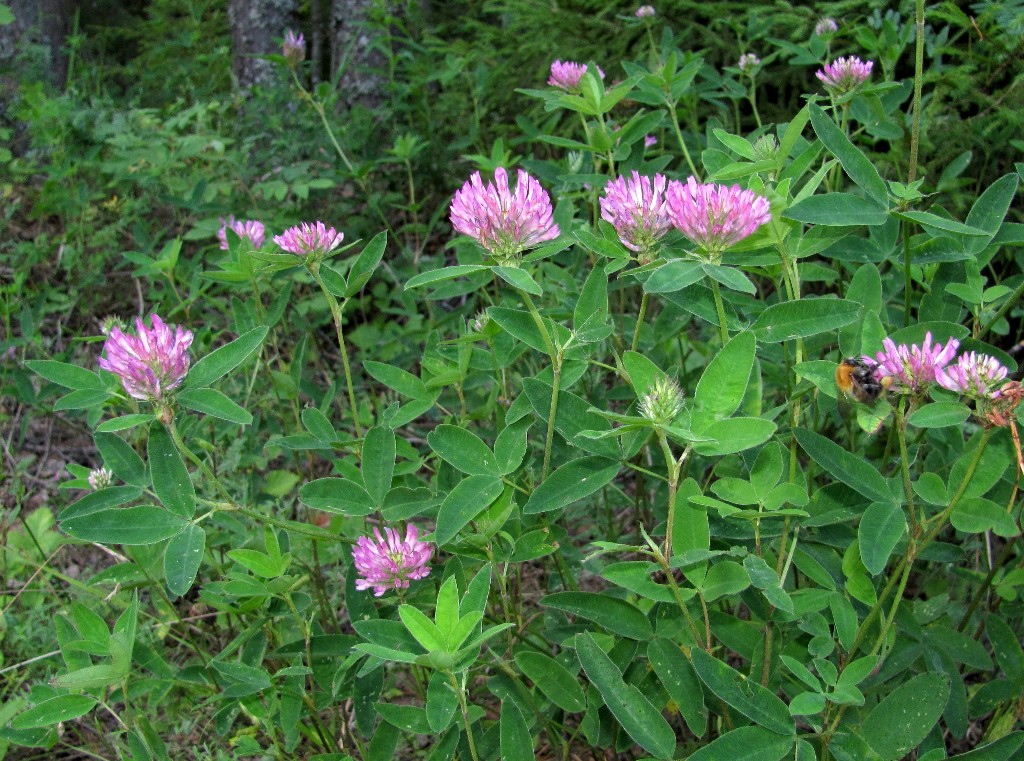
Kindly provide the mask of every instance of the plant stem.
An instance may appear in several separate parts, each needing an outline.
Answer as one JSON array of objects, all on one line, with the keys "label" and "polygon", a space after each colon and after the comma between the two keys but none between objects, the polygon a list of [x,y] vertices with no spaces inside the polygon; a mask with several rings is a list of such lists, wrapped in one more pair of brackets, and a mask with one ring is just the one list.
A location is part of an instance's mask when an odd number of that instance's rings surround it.
[{"label": "plant stem", "polygon": [[468,714],[468,705],[465,693],[464,686],[460,685],[453,672],[448,672],[449,677],[453,688],[457,694],[466,729],[467,739],[473,761],[479,761],[479,757],[475,746]]},{"label": "plant stem", "polygon": [[923,77],[925,7],[923,0],[916,0],[916,41],[914,86],[912,106],[912,128],[910,152],[910,159],[908,171],[908,184],[913,183],[916,177],[917,171],[921,124],[921,108]]},{"label": "plant stem", "polygon": [[718,281],[712,278],[712,287],[715,304],[719,322],[720,333],[722,340],[723,346],[729,341],[729,337],[724,306],[721,295]]},{"label": "plant stem", "polygon": [[672,123],[674,129],[682,152],[691,173],[695,177],[699,180],[700,175],[694,163],[686,146],[680,127],[675,103],[667,103]]},{"label": "plant stem", "polygon": [[362,438],[363,436],[358,414],[343,328],[343,314],[344,304],[339,304],[333,293],[328,290],[319,273],[319,264],[307,263],[307,269],[319,286],[329,304],[336,331],[346,384],[350,412],[355,426],[357,438]]},{"label": "plant stem", "polygon": [[909,470],[909,459],[906,441],[905,430],[906,424],[904,414],[905,399],[901,398],[896,406],[895,423],[901,458],[901,467],[904,489],[908,507],[908,516],[910,520],[911,538],[916,538],[920,531],[915,506],[913,488]]},{"label": "plant stem", "polygon": [[635,352],[637,349],[642,325],[647,311],[649,299],[649,294],[645,291],[642,296],[641,302],[635,327],[633,338],[631,344],[631,350]]},{"label": "plant stem", "polygon": [[1008,311],[1014,307],[1024,294],[1024,280],[1017,287],[1006,299],[1003,304],[991,319],[982,326],[975,338],[981,338],[991,330],[991,329]]}]

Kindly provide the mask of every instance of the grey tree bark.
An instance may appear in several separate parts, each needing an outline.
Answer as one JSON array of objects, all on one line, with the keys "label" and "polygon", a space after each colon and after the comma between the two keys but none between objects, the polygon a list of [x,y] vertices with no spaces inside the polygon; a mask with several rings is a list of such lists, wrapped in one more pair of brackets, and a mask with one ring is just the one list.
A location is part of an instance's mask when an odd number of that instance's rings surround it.
[{"label": "grey tree bark", "polygon": [[374,7],[391,7],[387,0],[332,0],[331,15],[331,51],[332,73],[341,70],[338,87],[340,93],[339,108],[345,109],[355,102],[372,109],[384,102],[386,83],[381,73],[386,63],[384,55],[374,47],[375,37],[367,24]]},{"label": "grey tree bark", "polygon": [[272,64],[254,57],[280,51],[280,42],[286,30],[294,25],[297,0],[229,0],[228,9],[229,21],[231,26],[233,53],[233,73],[242,87],[248,87],[266,80],[271,76]]},{"label": "grey tree bark", "polygon": [[0,65],[7,66],[14,64],[17,58],[27,52],[27,45],[35,44],[43,47],[47,59],[44,63],[48,81],[59,87],[64,87],[68,74],[68,57],[64,47],[69,31],[71,0],[5,0],[15,18],[14,23],[0,27]]}]

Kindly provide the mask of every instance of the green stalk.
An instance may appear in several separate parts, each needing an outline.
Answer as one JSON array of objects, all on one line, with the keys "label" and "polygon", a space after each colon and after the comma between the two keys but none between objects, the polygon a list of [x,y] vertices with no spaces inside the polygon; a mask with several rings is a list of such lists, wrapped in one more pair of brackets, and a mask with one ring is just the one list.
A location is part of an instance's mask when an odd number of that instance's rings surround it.
[{"label": "green stalk", "polygon": [[332,293],[328,290],[319,273],[319,263],[313,263],[307,262],[307,269],[319,286],[329,304],[336,331],[346,384],[350,411],[356,430],[357,438],[362,438],[363,436],[358,414],[343,328],[343,311],[344,305],[340,304]]},{"label": "green stalk", "polygon": [[682,152],[692,175],[699,180],[700,175],[689,153],[684,140],[679,123],[676,107],[674,103],[667,103],[673,127]]},{"label": "green stalk", "polygon": [[1024,280],[1017,287],[1006,299],[1003,304],[993,317],[981,327],[978,333],[975,337],[980,339],[991,330],[992,327],[1011,309],[1015,306],[1024,294]]},{"label": "green stalk", "polygon": [[550,458],[554,432],[560,382],[561,368],[563,356],[561,350],[557,350],[543,320],[532,299],[528,293],[517,288],[518,292],[526,305],[543,338],[547,351],[552,361],[553,379],[552,392],[545,443],[545,449],[541,480],[546,480],[550,467]]},{"label": "green stalk", "polygon": [[647,311],[649,299],[649,294],[645,291],[642,296],[641,302],[631,346],[632,351],[637,351],[638,344],[642,325]]},{"label": "green stalk", "polygon": [[920,142],[922,89],[923,83],[924,37],[925,9],[924,0],[916,0],[916,19],[915,23],[916,31],[915,68],[913,99],[912,104],[913,113],[912,118],[911,150],[908,172],[908,184],[914,182],[917,172],[919,146]]},{"label": "green stalk", "polygon": [[720,333],[723,346],[729,341],[729,337],[725,312],[718,281],[712,278],[712,287],[715,304],[719,322]]},{"label": "green stalk", "polygon": [[908,516],[910,520],[911,537],[915,539],[919,532],[919,526],[915,506],[913,488],[909,470],[909,459],[905,433],[906,424],[904,414],[905,398],[901,398],[896,406],[895,423],[901,458],[901,468],[905,494],[908,505]]},{"label": "green stalk", "polygon": [[464,686],[460,685],[453,672],[447,672],[449,676],[452,686],[458,697],[461,711],[466,729],[467,739],[473,761],[479,761],[479,757],[475,746],[468,714],[468,703],[466,698]]}]

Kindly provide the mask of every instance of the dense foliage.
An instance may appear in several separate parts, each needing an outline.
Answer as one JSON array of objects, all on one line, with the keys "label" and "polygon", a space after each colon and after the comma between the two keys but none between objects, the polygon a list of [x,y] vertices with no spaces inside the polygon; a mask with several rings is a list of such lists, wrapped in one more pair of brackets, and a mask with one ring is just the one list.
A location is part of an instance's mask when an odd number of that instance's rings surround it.
[{"label": "dense foliage", "polygon": [[945,759],[1024,759],[1024,625],[1017,361],[1022,336],[1021,92],[1024,5],[1014,2],[797,5],[675,2],[665,6],[509,1],[378,7],[369,27],[384,60],[382,105],[356,105],[308,60],[304,37],[282,28],[272,84],[233,89],[226,4],[155,0],[143,9],[104,3],[68,42],[72,68],[65,89],[48,85],[41,51],[26,45],[0,75],[15,85],[2,98],[0,285],[4,466],[0,541],[0,758],[38,758],[56,747],[91,758],[427,758]]}]

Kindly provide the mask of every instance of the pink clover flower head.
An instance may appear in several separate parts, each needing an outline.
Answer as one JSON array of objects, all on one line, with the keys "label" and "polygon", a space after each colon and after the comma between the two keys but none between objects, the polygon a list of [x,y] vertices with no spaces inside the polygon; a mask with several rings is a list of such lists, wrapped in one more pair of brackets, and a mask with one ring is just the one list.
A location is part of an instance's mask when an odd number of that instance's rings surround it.
[{"label": "pink clover flower head", "polygon": [[713,260],[717,260],[727,248],[752,234],[763,224],[771,220],[770,207],[767,199],[737,185],[699,184],[692,175],[685,183],[674,181],[669,182],[666,194],[670,222],[689,239],[703,248]]},{"label": "pink clover flower head", "polygon": [[91,488],[95,491],[106,487],[110,485],[112,481],[113,475],[112,471],[104,467],[100,467],[90,471],[88,478],[88,482]]},{"label": "pink clover flower head", "polygon": [[737,66],[742,72],[746,73],[752,70],[761,63],[761,59],[754,53],[746,53],[740,57]]},{"label": "pink clover flower head", "polygon": [[973,351],[959,357],[957,363],[940,369],[936,373],[936,380],[942,387],[975,399],[998,399],[1001,395],[1000,389],[1009,371],[993,357],[985,354],[977,354]]},{"label": "pink clover flower head", "polygon": [[344,237],[343,233],[337,231],[332,227],[326,227],[323,222],[318,221],[313,224],[303,222],[298,226],[287,229],[280,235],[273,238],[274,242],[283,250],[301,257],[312,255],[322,255],[330,252],[340,245]]},{"label": "pink clover flower head", "polygon": [[306,55],[306,51],[304,38],[301,33],[297,35],[291,30],[287,30],[282,45],[282,54],[291,66],[295,66],[303,61]]},{"label": "pink clover flower head", "polygon": [[104,347],[105,357],[101,357],[98,361],[100,367],[120,377],[123,386],[129,395],[136,399],[162,402],[167,394],[181,384],[188,372],[190,361],[187,351],[193,340],[192,332],[176,325],[174,331],[155,314],[151,314],[152,327],[148,329],[141,317],[135,319],[136,335],[130,335],[123,332],[120,327],[113,327],[108,334]]},{"label": "pink clover flower head", "polygon": [[835,19],[828,17],[824,17],[819,19],[814,28],[814,35],[819,37],[828,34],[834,33],[838,31],[838,24]]},{"label": "pink clover flower head", "polygon": [[873,67],[873,61],[862,62],[856,55],[837,59],[816,72],[816,76],[825,86],[829,90],[835,94],[844,94],[857,88],[869,78]]},{"label": "pink clover flower head", "polygon": [[656,9],[650,5],[642,5],[636,10],[635,15],[636,17],[641,19],[654,17],[656,14]]},{"label": "pink clover flower head", "polygon": [[657,174],[652,178],[640,175],[634,170],[630,179],[622,176],[608,182],[600,201],[602,218],[613,225],[622,243],[631,250],[642,255],[648,255],[671,228],[667,203],[665,199],[667,180],[663,175]]},{"label": "pink clover flower head", "polygon": [[522,169],[518,170],[515,192],[511,191],[506,170],[500,167],[495,170],[495,180],[485,185],[479,172],[475,172],[455,195],[450,208],[450,219],[456,231],[476,239],[501,264],[515,265],[523,251],[558,237],[560,230],[553,220],[553,210],[549,196],[536,179]]},{"label": "pink clover flower head", "polygon": [[876,357],[864,356],[866,362],[876,365],[874,377],[896,392],[913,394],[921,391],[931,384],[937,381],[938,375],[954,358],[959,344],[959,340],[951,338],[945,345],[933,343],[932,334],[928,331],[921,346],[901,344],[898,347],[890,337],[883,340],[883,351],[877,353]]},{"label": "pink clover flower head", "polygon": [[230,215],[227,221],[221,218],[222,225],[217,234],[221,250],[228,250],[227,229],[231,229],[241,238],[247,238],[255,249],[260,249],[265,239],[265,227],[261,222],[254,220],[237,220]]},{"label": "pink clover flower head", "polygon": [[365,590],[373,587],[375,597],[383,596],[389,589],[408,589],[410,581],[425,578],[430,572],[429,562],[433,552],[433,545],[419,540],[419,529],[410,523],[403,541],[397,529],[385,528],[383,537],[378,528],[374,528],[374,537],[363,536],[358,539],[353,550],[354,565],[359,576],[355,583],[356,589]]},{"label": "pink clover flower head", "polygon": [[[587,65],[570,61],[555,60],[552,64],[550,77],[547,84],[568,91],[573,91],[577,90],[584,75],[587,71]],[[603,80],[605,73],[597,66],[598,76]]]}]

